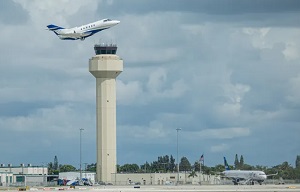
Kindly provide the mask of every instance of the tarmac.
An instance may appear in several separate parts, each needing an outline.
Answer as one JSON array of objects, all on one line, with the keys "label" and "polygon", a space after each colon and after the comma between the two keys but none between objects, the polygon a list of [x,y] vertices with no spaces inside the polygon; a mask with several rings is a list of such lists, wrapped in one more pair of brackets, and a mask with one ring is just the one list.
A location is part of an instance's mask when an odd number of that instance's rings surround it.
[{"label": "tarmac", "polygon": [[77,186],[74,188],[66,187],[68,186],[62,187],[42,187],[20,188],[7,188],[1,187],[0,191],[20,191],[24,190],[29,191],[62,191],[67,190],[65,191],[83,192],[87,191],[100,192],[238,192],[236,191],[246,192],[300,192],[300,184],[295,184],[291,185],[237,185],[239,186],[231,185],[180,185],[176,186],[172,185],[154,185],[156,186],[151,185],[147,185],[135,186],[131,185],[121,186],[115,186],[111,185],[107,186],[92,186],[88,187],[82,186]]}]

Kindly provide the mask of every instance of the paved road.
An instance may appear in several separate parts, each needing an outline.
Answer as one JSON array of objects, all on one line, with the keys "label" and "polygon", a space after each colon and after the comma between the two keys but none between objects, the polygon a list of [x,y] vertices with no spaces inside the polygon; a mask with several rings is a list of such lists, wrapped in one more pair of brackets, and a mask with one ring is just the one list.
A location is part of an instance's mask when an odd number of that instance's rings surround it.
[{"label": "paved road", "polygon": [[[252,186],[244,185],[237,186],[231,185],[207,185],[197,186],[191,185],[169,186],[146,186],[142,185],[138,189],[137,186],[100,186],[84,187],[78,186],[74,189],[70,189],[70,187],[55,187],[51,188],[47,187],[43,188],[44,187],[33,187],[28,190],[33,191],[58,191],[64,190],[78,192],[92,191],[93,192],[235,192],[239,191],[244,192],[300,192],[300,185],[256,185]],[[9,191],[17,191],[17,189],[10,188]],[[0,191],[8,189],[0,188]]]},{"label": "paved road", "polygon": [[285,192],[283,191],[296,192],[294,191],[300,192],[300,185],[284,185],[286,186],[280,185],[264,185],[258,186],[260,185],[252,186],[245,186],[223,185],[213,185],[191,186],[185,185],[187,186],[140,186],[140,188],[134,188],[134,186],[128,186],[120,187],[116,186],[102,187],[91,189],[89,190],[103,191],[120,192],[124,191],[125,192],[134,192],[138,191],[145,192],[223,192],[234,192],[238,191],[247,192]]}]

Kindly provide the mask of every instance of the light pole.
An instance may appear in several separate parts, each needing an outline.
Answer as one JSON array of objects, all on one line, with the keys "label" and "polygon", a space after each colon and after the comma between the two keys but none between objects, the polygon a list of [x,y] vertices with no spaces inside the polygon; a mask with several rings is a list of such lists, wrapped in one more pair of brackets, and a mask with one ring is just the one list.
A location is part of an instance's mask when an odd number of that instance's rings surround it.
[{"label": "light pole", "polygon": [[45,177],[44,166],[44,162],[42,162],[42,167],[43,181],[43,187],[45,184]]},{"label": "light pole", "polygon": [[86,171],[87,173],[87,164],[89,163],[84,163],[85,165],[85,178],[87,178]]},{"label": "light pole", "polygon": [[176,128],[177,134],[177,186],[179,182],[179,166],[178,153],[178,132],[182,129],[180,128]]},{"label": "light pole", "polygon": [[7,170],[5,170],[5,174],[6,172],[5,176],[5,180],[6,188],[8,186],[7,182],[8,184],[8,177]]},{"label": "light pole", "polygon": [[82,138],[81,140],[82,131],[85,129],[81,128],[79,129],[80,131],[80,182],[82,179],[82,153],[81,142]]}]

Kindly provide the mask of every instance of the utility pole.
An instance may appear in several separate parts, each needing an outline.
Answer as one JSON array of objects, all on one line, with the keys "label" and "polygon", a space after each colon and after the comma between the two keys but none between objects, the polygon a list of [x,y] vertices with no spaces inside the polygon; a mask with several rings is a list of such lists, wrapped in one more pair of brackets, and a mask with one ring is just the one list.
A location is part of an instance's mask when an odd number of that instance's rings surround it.
[{"label": "utility pole", "polygon": [[199,183],[201,186],[201,172],[202,174],[201,165],[201,158],[199,161],[200,170],[199,171]]},{"label": "utility pole", "polygon": [[178,147],[179,149],[178,144],[178,132],[182,129],[180,128],[176,128],[177,134],[177,186],[179,183],[179,165],[178,152]]},{"label": "utility pole", "polygon": [[80,131],[80,181],[78,182],[81,182],[82,178],[82,149],[81,145],[82,141],[82,131],[85,129],[81,128],[79,129]]},{"label": "utility pole", "polygon": [[85,165],[85,178],[87,178],[87,173],[86,175],[87,169],[87,164],[89,163],[84,163]]}]

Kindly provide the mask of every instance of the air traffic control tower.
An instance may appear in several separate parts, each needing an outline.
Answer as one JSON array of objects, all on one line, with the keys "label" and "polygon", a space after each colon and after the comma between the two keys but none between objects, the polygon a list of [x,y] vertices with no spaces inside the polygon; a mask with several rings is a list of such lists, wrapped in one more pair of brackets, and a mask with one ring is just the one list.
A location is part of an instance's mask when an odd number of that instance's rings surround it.
[{"label": "air traffic control tower", "polygon": [[117,46],[112,44],[109,45],[105,44],[96,45],[94,47],[96,55],[89,60],[89,70],[92,75],[96,78],[96,139],[97,147],[96,145],[97,154],[96,181],[101,181],[107,183],[112,183],[112,174],[115,174],[117,170],[116,169],[116,78],[123,70],[123,61],[120,57],[116,55]]}]

